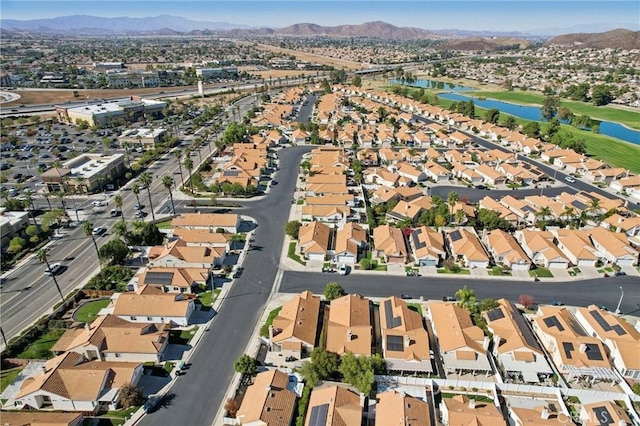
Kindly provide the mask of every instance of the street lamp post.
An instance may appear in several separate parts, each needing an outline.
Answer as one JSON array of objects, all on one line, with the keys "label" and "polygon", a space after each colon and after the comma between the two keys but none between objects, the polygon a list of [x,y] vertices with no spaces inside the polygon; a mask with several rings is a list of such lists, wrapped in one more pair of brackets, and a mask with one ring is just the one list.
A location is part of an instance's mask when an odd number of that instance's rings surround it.
[{"label": "street lamp post", "polygon": [[616,308],[615,313],[619,315],[621,313],[620,310],[621,305],[624,295],[624,291],[622,286],[620,286],[621,294],[619,301]]}]

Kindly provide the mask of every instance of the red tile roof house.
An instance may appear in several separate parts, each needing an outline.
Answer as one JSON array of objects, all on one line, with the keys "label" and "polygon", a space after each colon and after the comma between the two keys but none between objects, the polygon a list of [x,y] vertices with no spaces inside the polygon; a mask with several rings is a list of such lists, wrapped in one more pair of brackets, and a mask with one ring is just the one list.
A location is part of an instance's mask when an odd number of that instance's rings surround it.
[{"label": "red tile roof house", "polygon": [[367,243],[367,232],[359,225],[353,222],[349,222],[336,232],[334,256],[334,261],[337,263],[344,263],[353,265],[358,262],[359,256],[363,251]]},{"label": "red tile roof house", "polygon": [[463,266],[473,268],[488,268],[490,260],[482,244],[472,228],[465,227],[465,228],[452,229],[445,231],[446,241],[453,258],[457,261],[461,262]]},{"label": "red tile roof house", "polygon": [[398,263],[402,264],[406,263],[407,257],[407,249],[402,230],[388,225],[383,225],[376,227],[373,231],[374,248],[374,253],[376,257],[385,259],[386,263]]},{"label": "red tile roof house", "polygon": [[324,261],[327,256],[331,254],[329,245],[332,231],[330,227],[320,222],[312,222],[301,227],[299,231],[298,248],[299,252],[308,260],[315,260]]}]

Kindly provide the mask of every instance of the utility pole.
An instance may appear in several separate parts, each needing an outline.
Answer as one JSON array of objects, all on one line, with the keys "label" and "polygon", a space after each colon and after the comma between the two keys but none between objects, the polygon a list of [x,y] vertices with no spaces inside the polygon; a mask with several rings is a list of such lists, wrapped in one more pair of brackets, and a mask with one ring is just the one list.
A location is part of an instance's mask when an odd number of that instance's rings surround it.
[{"label": "utility pole", "polygon": [[620,286],[621,294],[619,301],[616,308],[615,313],[618,315],[620,315],[621,312],[620,311],[621,304],[624,296],[624,291],[622,286]]}]

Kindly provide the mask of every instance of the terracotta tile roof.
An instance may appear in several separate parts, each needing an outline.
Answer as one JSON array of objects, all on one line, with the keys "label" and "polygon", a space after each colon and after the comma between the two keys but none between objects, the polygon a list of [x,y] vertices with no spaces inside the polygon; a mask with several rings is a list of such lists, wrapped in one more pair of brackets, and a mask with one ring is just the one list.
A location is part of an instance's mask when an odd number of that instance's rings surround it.
[{"label": "terracotta tile roof", "polygon": [[399,197],[398,188],[390,188],[385,186],[381,186],[374,192],[373,196],[377,202],[387,202],[395,198],[397,199]]},{"label": "terracotta tile roof", "polygon": [[188,244],[201,244],[226,245],[229,241],[232,234],[228,233],[219,233],[214,230],[193,229],[179,228],[174,228],[171,233]]},{"label": "terracotta tile roof", "polygon": [[446,251],[444,247],[444,238],[441,232],[438,231],[430,227],[423,226],[416,228],[413,232],[412,240],[414,243],[414,255],[418,260],[427,257],[431,257],[436,259],[446,256]]},{"label": "terracotta tile roof", "polygon": [[350,352],[359,355],[370,355],[372,342],[372,327],[370,313],[370,301],[357,294],[350,294],[332,301],[330,306],[329,321],[327,328],[326,350],[340,354]]},{"label": "terracotta tile roof", "polygon": [[[555,358],[559,359],[563,365],[571,365],[579,368],[590,367],[599,367],[610,368],[610,364],[603,346],[599,340],[586,334],[574,316],[564,307],[540,306],[538,312],[534,320],[539,329],[555,341],[553,349],[547,348],[551,353],[555,354]],[[600,352],[600,359],[588,356],[586,351]],[[565,346],[570,347],[570,350],[565,349]]]},{"label": "terracotta tile roof", "polygon": [[305,203],[308,205],[327,205],[342,206],[346,206],[348,202],[354,202],[354,196],[350,194],[344,195],[327,195],[320,197],[313,197],[309,196],[305,198]]},{"label": "terracotta tile roof", "polygon": [[287,389],[288,379],[288,375],[275,369],[257,374],[253,384],[247,388],[240,408],[237,413],[236,418],[241,419],[242,424],[258,424],[268,426],[286,425],[290,424],[295,410],[296,394]]},{"label": "terracotta tile roof", "polygon": [[[209,275],[209,269],[205,268],[182,268],[160,267],[152,267],[154,266],[143,269],[141,273],[137,275],[138,279],[138,285],[165,286],[177,287],[190,289],[193,285],[205,283]],[[162,280],[157,279],[157,273],[162,273],[171,274],[171,281],[168,285]]]},{"label": "terracotta tile roof", "polygon": [[82,424],[82,414],[72,412],[66,413],[62,412],[26,411],[2,411],[1,422],[3,426],[63,426],[78,425]]},{"label": "terracotta tile roof", "polygon": [[307,206],[303,205],[301,211],[303,216],[311,216],[311,219],[315,219],[326,218],[338,214],[342,217],[348,217],[351,213],[351,209],[346,206],[333,206],[317,205]]},{"label": "terracotta tile roof", "polygon": [[[382,330],[383,340],[386,342],[389,336],[397,336],[402,337],[403,344],[401,350],[390,350],[383,344],[383,352],[385,358],[390,358],[403,359],[409,361],[421,361],[430,362],[429,344],[429,340],[427,332],[423,325],[422,318],[419,313],[409,309],[406,302],[397,297],[393,296],[380,302],[380,322]],[[391,307],[390,314],[390,318],[387,318],[387,311],[385,307],[387,305]],[[394,323],[395,319],[399,324]]]},{"label": "terracotta tile roof", "polygon": [[495,311],[500,311],[503,315],[489,315],[488,310],[482,314],[486,321],[489,328],[493,334],[500,337],[500,342],[497,349],[498,353],[503,354],[520,350],[530,351],[534,352],[540,356],[545,357],[537,342],[526,338],[525,333],[529,335],[532,332],[528,329],[522,330],[514,316],[521,316],[521,314],[510,301],[503,299],[498,299],[499,306]]},{"label": "terracotta tile roof", "polygon": [[411,198],[415,198],[420,196],[423,194],[423,190],[419,187],[415,186],[400,186],[396,188],[395,187],[396,192],[401,195],[401,197],[409,199]]},{"label": "terracotta tile roof", "polygon": [[288,339],[295,338],[311,346],[315,345],[317,327],[319,318],[320,300],[320,296],[314,296],[310,291],[306,291],[283,304],[282,309],[273,321],[274,335],[273,342],[278,343]]},{"label": "terracotta tile roof", "polygon": [[[603,420],[608,425],[632,425],[633,423],[626,411],[612,401],[602,401],[582,405],[582,409],[586,415],[583,419],[583,426],[603,426]],[[603,414],[603,410],[609,414]],[[604,415],[606,418],[602,419]]]},{"label": "terracotta tile roof", "polygon": [[298,243],[299,247],[303,248],[306,253],[326,253],[329,248],[329,243],[331,232],[331,228],[328,226],[320,222],[315,221],[302,226],[299,230],[299,234]]},{"label": "terracotta tile roof", "polygon": [[[543,405],[533,408],[511,407],[510,410],[516,416],[518,420],[515,424],[520,424],[528,426],[537,426],[566,425],[566,415],[558,416],[558,413]],[[543,413],[548,414],[548,418],[543,418]]]},{"label": "terracotta tile roof", "polygon": [[189,305],[194,303],[192,299],[185,298],[183,294],[179,293],[165,293],[160,289],[150,286],[144,285],[139,288],[138,292],[129,292],[120,294],[118,298],[114,301],[114,306],[113,315],[120,316],[161,317],[185,317],[189,310]]},{"label": "terracotta tile roof", "polygon": [[209,265],[213,264],[216,259],[221,257],[225,253],[225,249],[221,247],[205,246],[187,246],[185,241],[181,240],[177,240],[162,246],[156,246],[149,248],[148,257],[151,265],[157,265],[167,258],[173,257],[186,263]]},{"label": "terracotta tile roof", "polygon": [[358,255],[358,247],[367,242],[367,233],[361,226],[353,222],[349,222],[336,232],[335,249],[336,254],[348,252],[354,255]]},{"label": "terracotta tile roof", "polygon": [[[478,237],[473,233],[463,228],[460,228],[454,231],[447,232],[446,235],[453,253],[456,256],[464,256],[469,261],[479,261],[477,262],[490,261]],[[460,238],[454,241],[451,235],[455,232],[459,232]]]},{"label": "terracotta tile roof", "polygon": [[463,395],[457,395],[452,398],[443,398],[442,401],[448,411],[448,426],[488,426],[507,425],[501,413],[493,403],[483,402],[476,402],[473,409],[470,406],[470,401],[468,397]]},{"label": "terracotta tile roof", "polygon": [[311,191],[317,194],[329,194],[344,195],[349,193],[348,187],[343,184],[306,184],[306,191]]},{"label": "terracotta tile roof", "polygon": [[483,346],[485,338],[483,330],[473,324],[469,312],[454,303],[435,301],[429,301],[429,308],[435,332],[438,337],[438,341],[442,352],[458,351],[467,349],[478,354],[487,354]]},{"label": "terracotta tile roof", "polygon": [[564,246],[565,250],[572,255],[578,260],[598,260],[599,256],[596,249],[593,246],[586,231],[569,229],[559,229],[553,232],[556,236],[558,242],[558,246],[562,251],[562,246]]},{"label": "terracotta tile roof", "polygon": [[617,257],[629,256],[638,259],[638,251],[630,245],[628,237],[623,233],[615,233],[601,227],[597,227],[587,231],[592,241],[596,242],[608,252]]},{"label": "terracotta tile roof", "polygon": [[402,230],[388,225],[381,225],[373,229],[373,237],[375,249],[384,252],[386,256],[407,256],[407,250]]},{"label": "terracotta tile roof", "polygon": [[307,185],[312,184],[339,184],[346,185],[346,177],[344,174],[330,175],[320,174],[316,174],[308,177],[306,181]]},{"label": "terracotta tile roof", "polygon": [[408,218],[414,221],[421,212],[422,212],[422,208],[419,206],[403,200],[400,200],[396,205],[389,214],[396,218]]},{"label": "terracotta tile roof", "polygon": [[321,388],[314,388],[311,393],[305,422],[305,426],[319,426],[317,423],[312,425],[310,422],[312,413],[314,408],[323,405],[328,404],[327,414],[325,426],[345,426],[360,425],[362,421],[363,408],[361,405],[359,395],[341,386],[332,386]]},{"label": "terracotta tile roof", "polygon": [[205,213],[184,213],[172,219],[171,224],[172,228],[187,227],[210,227],[214,229],[217,227],[234,227],[239,223],[239,218],[237,214],[227,214]]},{"label": "terracotta tile roof", "polygon": [[529,250],[534,254],[538,253],[543,256],[548,260],[561,259],[568,261],[566,257],[553,242],[554,238],[553,234],[549,231],[525,230],[518,231],[522,234],[523,243],[527,245]]},{"label": "terracotta tile roof", "polygon": [[487,233],[487,241],[491,251],[493,254],[496,262],[504,262],[510,265],[516,264],[519,265],[531,264],[530,260],[523,250],[512,235],[499,229],[497,229]]},{"label": "terracotta tile roof", "polygon": [[426,402],[412,396],[395,391],[387,391],[377,395],[378,402],[376,406],[376,418],[375,422],[376,426],[427,426],[432,424],[429,412],[429,407]]}]

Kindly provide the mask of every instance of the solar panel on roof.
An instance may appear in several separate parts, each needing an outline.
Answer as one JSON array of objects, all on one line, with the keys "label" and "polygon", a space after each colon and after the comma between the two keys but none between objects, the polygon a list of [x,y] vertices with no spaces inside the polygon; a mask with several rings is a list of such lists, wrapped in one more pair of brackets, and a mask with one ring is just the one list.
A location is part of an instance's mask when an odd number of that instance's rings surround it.
[{"label": "solar panel on roof", "polygon": [[460,240],[462,237],[460,231],[457,230],[450,233],[450,237],[453,242]]},{"label": "solar panel on roof", "polygon": [[592,317],[605,332],[612,330],[614,331],[619,335],[625,335],[626,331],[618,324],[611,326],[602,316],[599,311],[595,310],[588,311]]},{"label": "solar panel on roof", "polygon": [[487,312],[487,315],[490,321],[494,321],[500,319],[505,318],[505,316],[501,308],[498,308]]},{"label": "solar panel on roof", "polygon": [[426,246],[426,242],[420,241],[418,237],[422,232],[422,229],[419,228],[414,231],[411,235],[413,240],[414,246],[416,249],[420,249],[425,247]]},{"label": "solar panel on roof", "polygon": [[386,350],[389,351],[397,351],[399,352],[403,351],[403,337],[401,336],[387,336],[387,341]]},{"label": "solar panel on roof", "polygon": [[574,351],[574,347],[572,343],[568,342],[562,342],[563,350],[564,348],[565,354],[567,359],[572,359],[572,355],[571,352]]},{"label": "solar panel on roof", "polygon": [[575,200],[571,202],[571,205],[576,208],[580,210],[584,210],[586,207],[587,206],[583,203],[577,200]]},{"label": "solar panel on roof", "polygon": [[586,354],[588,359],[591,360],[596,360],[601,361],[603,360],[603,356],[598,345],[594,344],[586,344]]},{"label": "solar panel on roof", "polygon": [[544,318],[543,321],[546,326],[550,328],[555,327],[560,331],[564,331],[564,327],[559,322],[555,316],[551,316],[551,317]]},{"label": "solar panel on roof", "polygon": [[514,314],[512,318],[521,332],[523,337],[524,337],[525,341],[529,346],[533,348],[540,349],[539,345],[531,329],[527,323],[524,317],[515,309],[513,309]]},{"label": "solar panel on roof", "polygon": [[240,172],[236,170],[228,170],[223,172],[223,176],[236,177],[240,174]]},{"label": "solar panel on roof", "polygon": [[402,324],[401,319],[401,317],[397,316],[398,317],[393,317],[393,313],[392,309],[391,300],[386,300],[384,303],[385,316],[386,326],[388,328],[394,328],[399,326]]},{"label": "solar panel on roof", "polygon": [[615,422],[605,406],[601,406],[599,407],[594,407],[593,410],[596,420],[600,426],[610,426],[616,423]]},{"label": "solar panel on roof", "polygon": [[326,426],[329,404],[324,404],[322,405],[312,407],[310,417],[309,426]]},{"label": "solar panel on roof", "polygon": [[531,213],[535,213],[536,211],[532,206],[526,205],[522,207],[522,209],[523,211]]},{"label": "solar panel on roof", "polygon": [[173,277],[174,272],[147,272],[144,280],[144,284],[148,284],[167,285],[171,284]]}]

